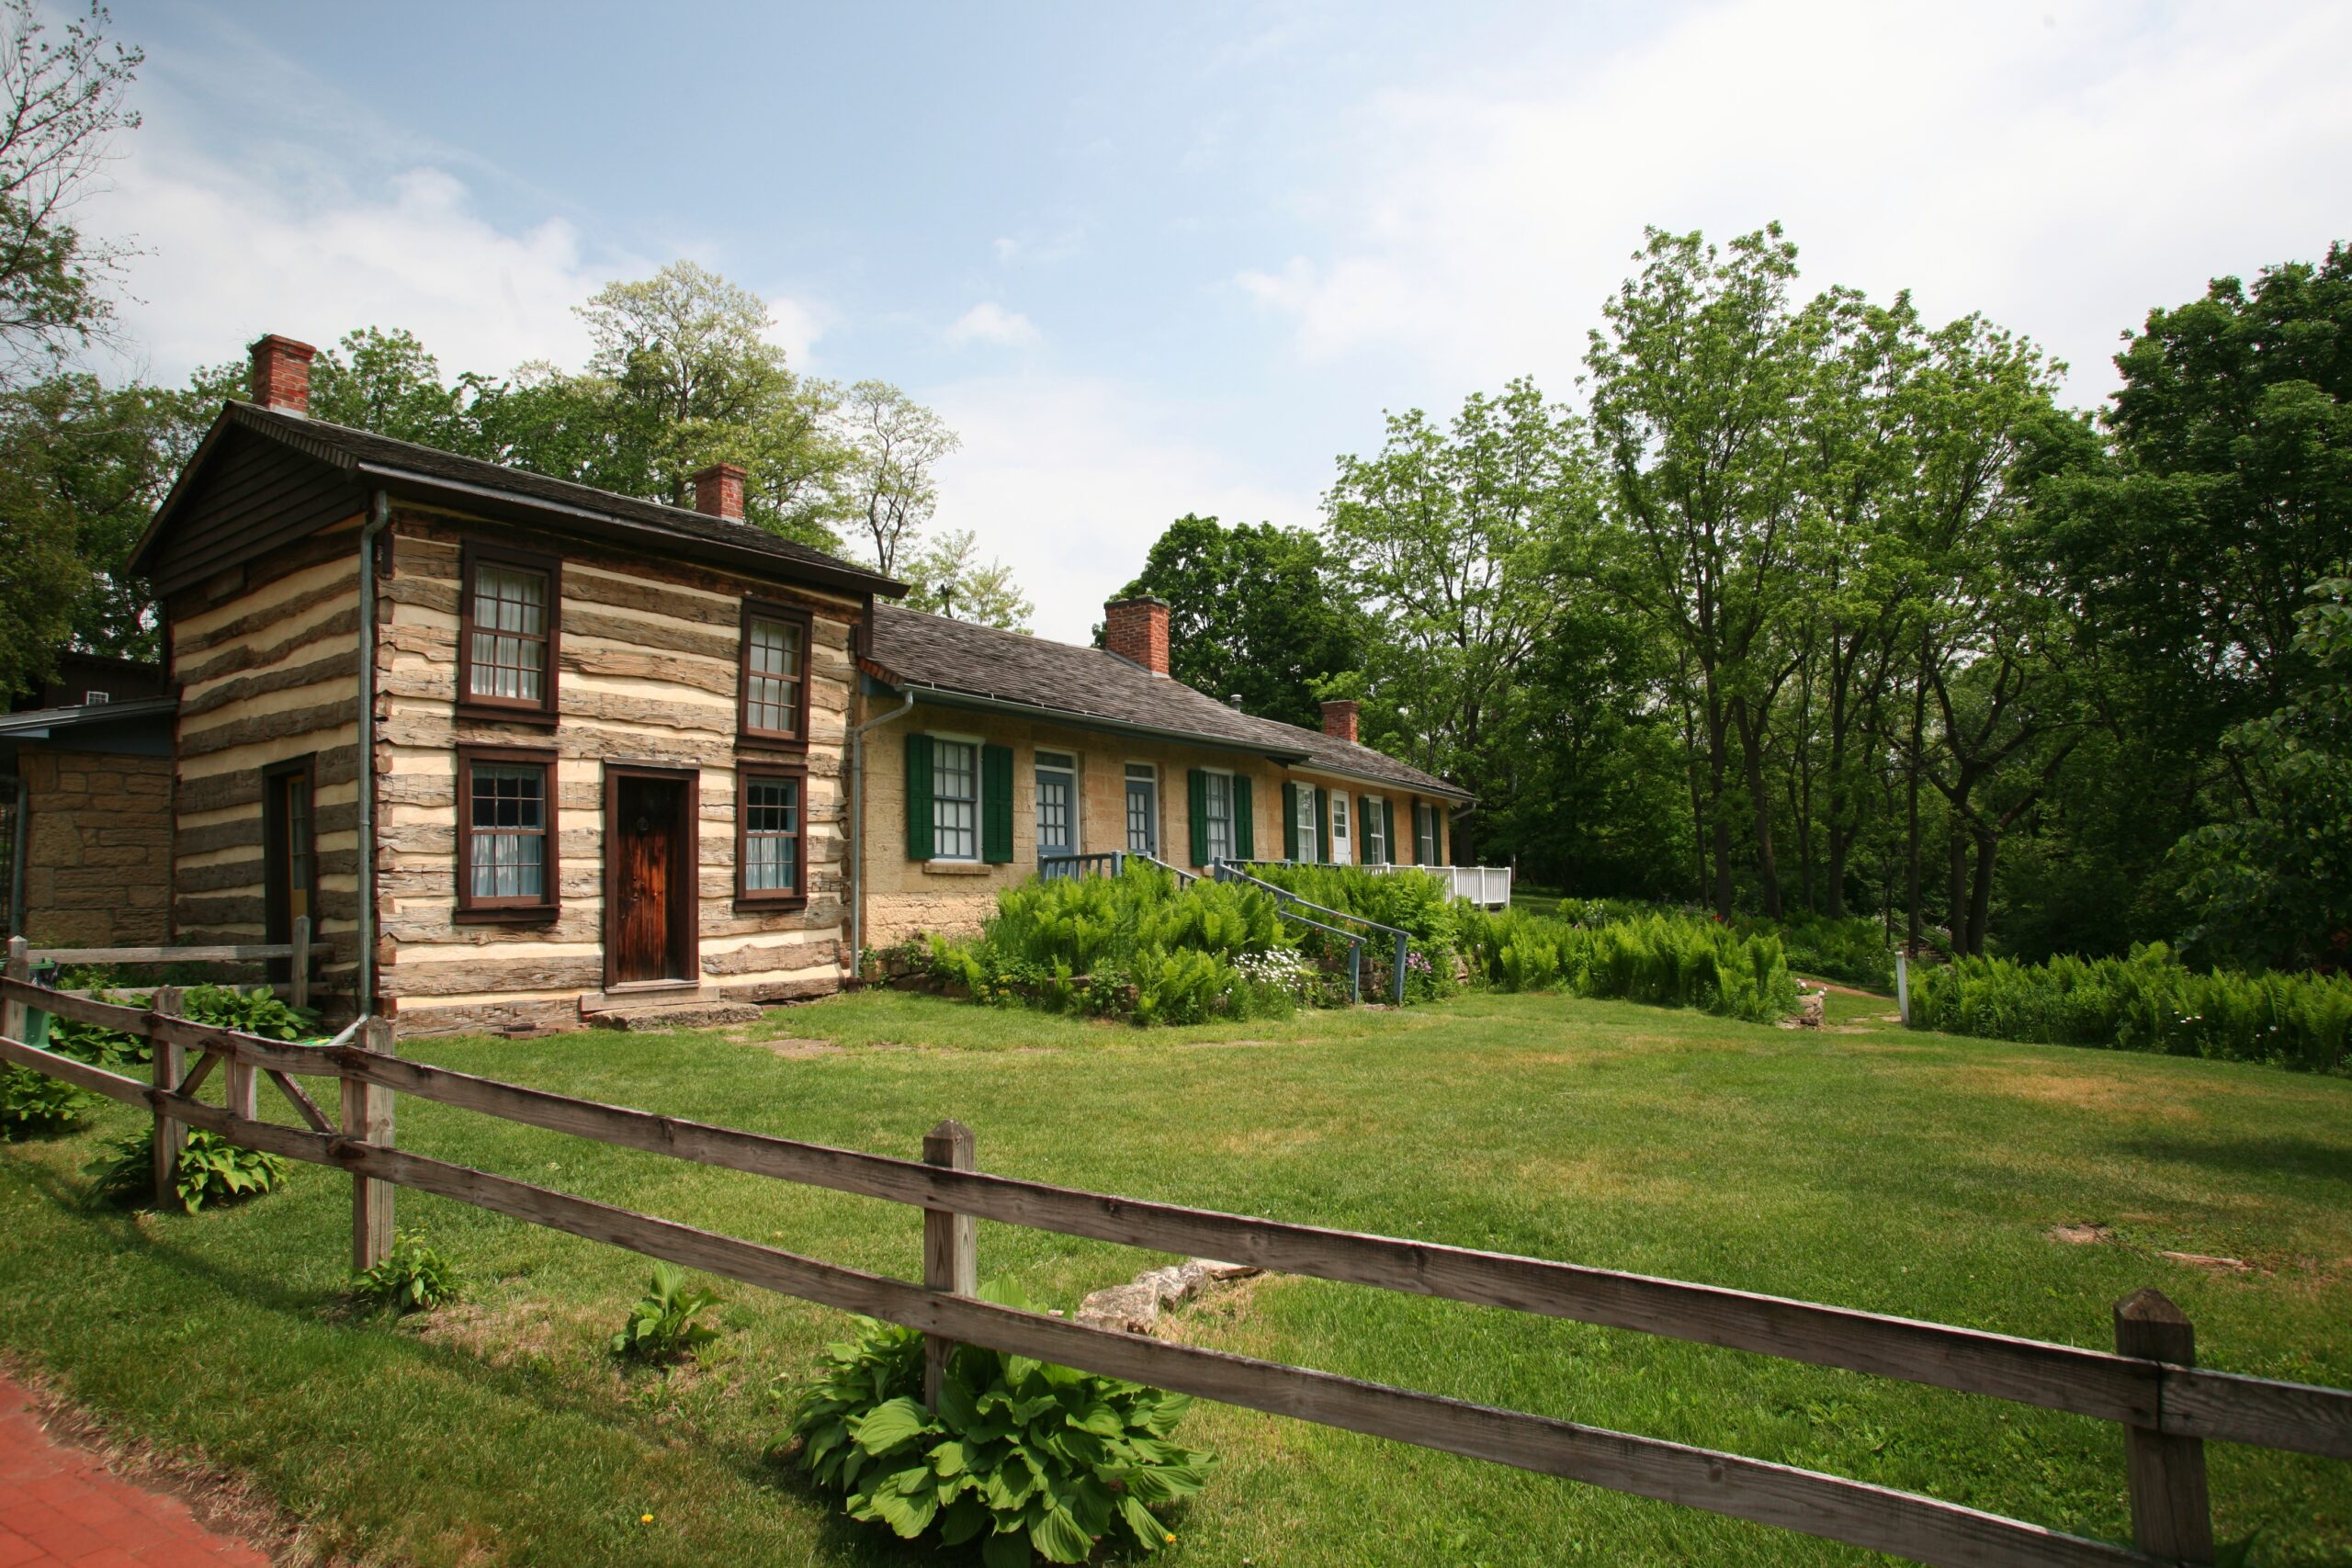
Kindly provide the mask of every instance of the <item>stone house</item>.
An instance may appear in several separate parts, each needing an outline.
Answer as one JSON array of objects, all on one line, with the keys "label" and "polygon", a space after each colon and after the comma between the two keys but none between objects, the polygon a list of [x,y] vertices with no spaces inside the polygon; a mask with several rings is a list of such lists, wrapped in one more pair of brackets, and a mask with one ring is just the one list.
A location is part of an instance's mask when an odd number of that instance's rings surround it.
[{"label": "stone house", "polygon": [[1169,605],[1146,597],[1106,605],[1105,649],[1078,647],[877,604],[858,703],[861,874],[856,940],[883,947],[920,931],[954,932],[977,927],[999,890],[1035,873],[1045,858],[1139,852],[1182,867],[1205,870],[1216,860],[1272,860],[1371,865],[1447,863],[1449,814],[1470,798],[1455,786],[1360,742],[1356,703],[1326,702],[1320,732],[1249,716],[1170,677]]},{"label": "stone house", "polygon": [[0,716],[0,857],[5,857],[6,931],[28,936],[40,946],[150,946],[165,941],[169,928],[173,699],[162,694],[161,674],[151,667],[71,654],[64,656],[32,707]]},{"label": "stone house", "polygon": [[741,470],[722,463],[695,477],[693,510],[645,502],[310,419],[308,346],[273,336],[254,345],[253,400],[224,408],[132,555],[162,602],[167,653],[168,937],[179,942],[281,942],[304,913],[324,954],[313,993],[369,1008],[405,1032],[707,1019],[840,988],[864,946],[977,924],[1000,887],[1035,872],[1042,856],[1117,849],[1200,866],[1220,857],[1442,863],[1457,789],[1356,742],[1352,705],[1329,705],[1322,734],[1251,717],[1169,678],[1167,606],[1147,600],[1112,605],[1108,649],[1071,647],[899,609],[901,583],[743,523]]}]

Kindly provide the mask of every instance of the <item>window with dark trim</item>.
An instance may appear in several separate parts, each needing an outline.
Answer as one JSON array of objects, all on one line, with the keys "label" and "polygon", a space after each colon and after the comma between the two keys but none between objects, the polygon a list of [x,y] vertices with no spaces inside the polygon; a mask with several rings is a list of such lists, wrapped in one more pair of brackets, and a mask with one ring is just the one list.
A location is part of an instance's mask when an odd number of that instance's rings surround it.
[{"label": "window with dark trim", "polygon": [[804,749],[808,743],[809,694],[808,660],[812,619],[808,613],[749,599],[743,604],[739,676],[739,728],[743,739],[777,747]]},{"label": "window with dark trim", "polygon": [[764,907],[798,907],[807,898],[806,818],[806,775],[801,771],[775,768],[739,769],[737,822],[737,901]]},{"label": "window with dark trim", "polygon": [[552,918],[559,909],[558,858],[555,848],[555,754],[542,750],[486,747],[458,748],[458,836],[457,918],[462,921],[527,921]]},{"label": "window with dark trim", "polygon": [[469,542],[462,549],[458,707],[461,716],[534,723],[554,723],[557,711],[557,666],[560,637],[560,563],[554,558]]},{"label": "window with dark trim", "polygon": [[937,739],[934,743],[932,784],[935,860],[979,861],[980,746],[975,742]]}]

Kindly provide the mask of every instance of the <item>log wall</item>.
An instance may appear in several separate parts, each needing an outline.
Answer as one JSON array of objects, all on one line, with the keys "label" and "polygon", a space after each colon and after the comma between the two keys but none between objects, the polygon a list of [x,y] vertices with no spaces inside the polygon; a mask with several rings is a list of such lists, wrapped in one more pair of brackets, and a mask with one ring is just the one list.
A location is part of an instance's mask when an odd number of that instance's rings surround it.
[{"label": "log wall", "polygon": [[[697,770],[699,777],[699,976],[704,995],[766,1001],[832,992],[844,977],[842,757],[852,683],[851,640],[863,605],[849,598],[681,565],[643,561],[442,513],[396,512],[377,656],[380,989],[402,1034],[510,1026],[575,1027],[604,987],[604,790],[607,761]],[[796,911],[736,908],[736,762],[785,760],[736,740],[741,604],[746,596],[797,604],[812,612],[810,733],[804,798],[807,908]],[[539,549],[562,558],[556,727],[460,719],[456,714],[461,545],[469,536]],[[526,746],[557,752],[552,844],[560,912],[549,921],[522,927],[457,920],[457,745]]]}]

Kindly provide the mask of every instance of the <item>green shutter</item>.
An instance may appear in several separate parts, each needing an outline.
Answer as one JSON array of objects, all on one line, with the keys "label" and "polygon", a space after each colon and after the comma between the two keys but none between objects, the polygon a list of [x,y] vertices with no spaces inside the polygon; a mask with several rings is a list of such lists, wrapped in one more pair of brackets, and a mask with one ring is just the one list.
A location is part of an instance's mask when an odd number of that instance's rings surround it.
[{"label": "green shutter", "polygon": [[1442,866],[1450,864],[1446,843],[1447,812],[1442,805],[1433,804],[1430,807],[1431,838],[1433,849],[1433,863]]},{"label": "green shutter", "polygon": [[1389,863],[1402,863],[1396,853],[1396,832],[1393,800],[1384,800],[1380,803],[1383,815],[1384,835],[1384,847]]},{"label": "green shutter", "polygon": [[1283,785],[1283,859],[1295,863],[1300,858],[1297,830],[1297,812],[1298,786],[1295,782],[1285,781]]},{"label": "green shutter", "polygon": [[1331,850],[1329,792],[1327,788],[1315,788],[1317,840],[1316,859],[1320,863],[1329,863],[1332,858]]},{"label": "green shutter", "polygon": [[[1369,795],[1359,795],[1357,805],[1357,822],[1355,853],[1359,864],[1376,863],[1369,860],[1370,840],[1375,803]],[[1384,834],[1383,847],[1385,853],[1385,842]]]},{"label": "green shutter", "polygon": [[1208,863],[1207,773],[1198,768],[1188,771],[1188,790],[1190,848],[1190,864],[1204,867]]},{"label": "green shutter", "polygon": [[1424,853],[1425,839],[1425,807],[1417,800],[1411,807],[1411,816],[1414,838],[1412,864],[1420,865],[1428,863]]},{"label": "green shutter", "polygon": [[985,744],[981,749],[981,858],[987,864],[1009,864],[1013,857],[1013,756],[1010,747]]},{"label": "green shutter", "polygon": [[906,808],[906,854],[910,860],[927,861],[934,857],[934,820],[933,785],[933,742],[929,735],[910,732],[906,737],[905,794]]},{"label": "green shutter", "polygon": [[1234,841],[1237,859],[1246,862],[1255,860],[1254,831],[1251,782],[1249,777],[1238,773],[1233,777]]}]

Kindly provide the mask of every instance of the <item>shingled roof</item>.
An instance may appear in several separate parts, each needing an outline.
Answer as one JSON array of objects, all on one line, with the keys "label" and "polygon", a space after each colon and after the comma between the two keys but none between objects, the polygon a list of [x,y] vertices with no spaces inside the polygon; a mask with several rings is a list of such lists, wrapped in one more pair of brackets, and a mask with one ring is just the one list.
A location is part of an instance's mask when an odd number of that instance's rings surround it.
[{"label": "shingled roof", "polygon": [[133,551],[131,570],[148,574],[165,553],[173,520],[198,486],[209,457],[231,439],[256,437],[339,471],[351,483],[355,509],[365,504],[364,491],[379,486],[398,495],[479,511],[525,516],[544,526],[639,545],[674,548],[681,555],[745,570],[816,581],[858,593],[902,594],[906,585],[812,547],[776,536],[754,525],[640,499],[247,402],[231,401],[225,408]]},{"label": "shingled roof", "polygon": [[877,676],[892,684],[990,707],[1033,711],[1095,728],[1164,737],[1240,750],[1291,763],[1455,800],[1470,798],[1462,790],[1374,749],[1298,727],[1246,715],[1172,678],[1159,676],[1105,649],[1065,644],[878,603],[874,609],[871,662]]}]

